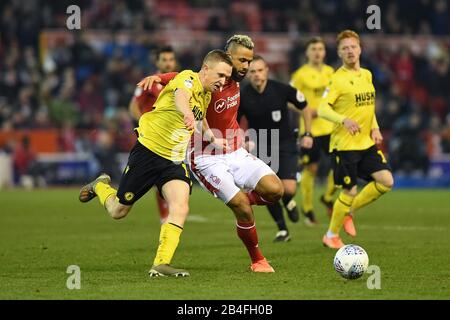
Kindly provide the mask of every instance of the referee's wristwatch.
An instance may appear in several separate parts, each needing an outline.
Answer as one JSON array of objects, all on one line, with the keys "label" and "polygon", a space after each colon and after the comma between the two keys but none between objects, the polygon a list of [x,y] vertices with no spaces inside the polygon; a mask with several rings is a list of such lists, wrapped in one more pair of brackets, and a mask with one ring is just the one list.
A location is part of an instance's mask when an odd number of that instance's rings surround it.
[{"label": "referee's wristwatch", "polygon": [[310,132],[306,132],[300,137],[304,138],[302,137],[309,137],[313,138],[313,136]]}]

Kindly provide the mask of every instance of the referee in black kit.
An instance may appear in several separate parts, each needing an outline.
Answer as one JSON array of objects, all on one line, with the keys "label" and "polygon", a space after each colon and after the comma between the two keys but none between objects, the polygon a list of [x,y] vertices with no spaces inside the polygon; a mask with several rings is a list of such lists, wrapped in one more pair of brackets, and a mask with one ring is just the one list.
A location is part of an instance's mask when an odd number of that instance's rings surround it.
[{"label": "referee in black kit", "polygon": [[[249,68],[248,74],[250,82],[241,90],[240,105],[238,117],[245,116],[248,122],[249,129],[255,129],[258,133],[260,129],[267,129],[267,146],[265,141],[255,141],[259,157],[261,150],[267,152],[261,156],[271,156],[270,151],[278,151],[279,159],[279,166],[277,174],[282,181],[284,188],[283,204],[291,221],[296,222],[300,219],[296,203],[294,199],[297,187],[298,161],[297,141],[298,137],[298,110],[302,110],[305,123],[305,133],[301,140],[302,148],[311,148],[313,143],[311,134],[312,110],[308,108],[303,93],[288,85],[268,79],[269,68],[265,60],[260,56],[255,56]],[[283,210],[280,202],[267,206],[269,211],[276,223],[279,230],[274,241],[278,242],[289,241],[290,237],[283,214]],[[279,129],[279,140],[272,143],[270,130]],[[288,103],[292,104],[297,110],[288,107]]]}]

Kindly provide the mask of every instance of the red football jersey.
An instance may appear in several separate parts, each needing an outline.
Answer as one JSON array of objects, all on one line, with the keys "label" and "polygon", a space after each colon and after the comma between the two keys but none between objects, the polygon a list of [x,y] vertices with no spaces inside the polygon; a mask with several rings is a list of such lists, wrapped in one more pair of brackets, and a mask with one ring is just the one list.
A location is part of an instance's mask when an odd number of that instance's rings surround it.
[{"label": "red football jersey", "polygon": [[191,150],[191,158],[204,154],[220,154],[232,152],[236,150],[242,146],[242,138],[239,125],[237,120],[238,110],[240,103],[240,87],[239,83],[231,79],[229,79],[221,90],[212,93],[211,100],[206,113],[206,119],[216,138],[225,138],[227,139],[230,150],[215,150],[209,142],[203,141],[200,133],[196,131],[191,140]]},{"label": "red football jersey", "polygon": [[[240,103],[240,86],[238,82],[231,79],[229,79],[221,90],[212,93],[211,100],[206,113],[206,118],[210,128],[214,131],[214,135],[219,138],[227,138],[230,149],[228,152],[233,152],[242,146],[242,137],[239,124],[237,120],[238,110]],[[213,154],[218,153],[209,145],[208,141],[198,142],[202,141],[202,137],[197,133],[192,136],[191,143],[191,148],[195,146],[196,154]],[[178,74],[176,73],[157,74],[162,79],[161,84],[164,86]],[[198,145],[201,145],[201,151],[199,150]],[[224,149],[222,153],[226,153]]]},{"label": "red football jersey", "polygon": [[142,114],[150,111],[153,110],[153,106],[157,99],[157,98],[164,87],[160,84],[158,83],[154,85],[148,90],[144,90],[138,86],[134,92],[134,96],[140,110]]},{"label": "red football jersey", "polygon": [[[231,152],[241,147],[242,143],[241,135],[239,133],[240,126],[237,120],[238,110],[240,103],[240,87],[239,83],[231,79],[229,79],[221,90],[217,91],[212,94],[211,101],[207,111],[206,118],[211,129],[219,130],[222,138],[227,138],[229,146],[231,147]],[[203,148],[204,148],[209,144],[205,141]],[[218,132],[214,134],[217,135]]]},{"label": "red football jersey", "polygon": [[178,74],[177,72],[170,72],[172,73],[161,74],[157,74],[161,79],[161,83],[157,83],[153,84],[151,88],[147,90],[144,90],[138,86],[134,92],[134,96],[142,114],[153,110],[153,106],[157,99],[160,93],[166,84]]}]

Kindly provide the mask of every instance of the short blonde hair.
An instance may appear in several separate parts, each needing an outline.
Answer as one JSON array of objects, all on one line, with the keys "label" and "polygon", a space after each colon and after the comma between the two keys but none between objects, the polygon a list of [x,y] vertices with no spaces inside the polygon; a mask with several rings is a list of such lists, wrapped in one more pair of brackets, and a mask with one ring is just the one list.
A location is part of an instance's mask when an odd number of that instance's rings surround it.
[{"label": "short blonde hair", "polygon": [[340,42],[345,39],[350,38],[355,38],[360,44],[360,38],[358,34],[355,31],[347,29],[339,33],[336,39],[337,46],[339,47]]},{"label": "short blonde hair", "polygon": [[211,51],[204,57],[203,64],[210,64],[210,63],[214,64],[219,62],[223,62],[227,64],[232,67],[233,65],[231,58],[227,53],[219,49],[216,49]]},{"label": "short blonde hair", "polygon": [[254,44],[252,40],[249,36],[245,35],[234,35],[228,39],[225,46],[225,51],[228,51],[230,47],[234,44],[237,44],[243,46],[248,49],[253,50],[254,46]]}]

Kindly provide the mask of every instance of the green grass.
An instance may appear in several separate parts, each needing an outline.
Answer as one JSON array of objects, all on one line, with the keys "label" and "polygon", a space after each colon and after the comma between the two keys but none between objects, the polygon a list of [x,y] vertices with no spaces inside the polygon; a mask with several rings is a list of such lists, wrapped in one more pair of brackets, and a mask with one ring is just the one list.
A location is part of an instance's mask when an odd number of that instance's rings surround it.
[{"label": "green grass", "polygon": [[[173,264],[187,269],[192,273],[190,278],[175,279],[171,278],[151,279],[146,276],[153,259],[158,240],[159,225],[153,193],[147,195],[137,203],[128,217],[120,221],[111,220],[96,200],[83,205],[77,201],[77,189],[56,190],[15,191],[0,191],[0,299],[434,299],[450,299],[450,192],[446,190],[396,190],[360,212],[355,219],[359,233],[356,239],[343,238],[348,243],[356,243],[365,248],[369,255],[371,263],[381,267],[381,290],[368,290],[366,284],[367,274],[360,279],[351,281],[343,280],[333,269],[332,262],[334,251],[321,246],[321,237],[328,223],[324,210],[316,202],[317,214],[321,224],[315,228],[308,228],[301,223],[289,225],[293,240],[288,243],[273,243],[275,226],[265,208],[256,208],[257,224],[261,248],[276,270],[276,274],[252,274],[249,270],[249,258],[236,233],[232,214],[222,203],[200,189],[195,189],[191,198],[191,219],[187,222]],[[81,290],[68,290],[66,286],[68,265],[78,265],[81,269]]]}]

